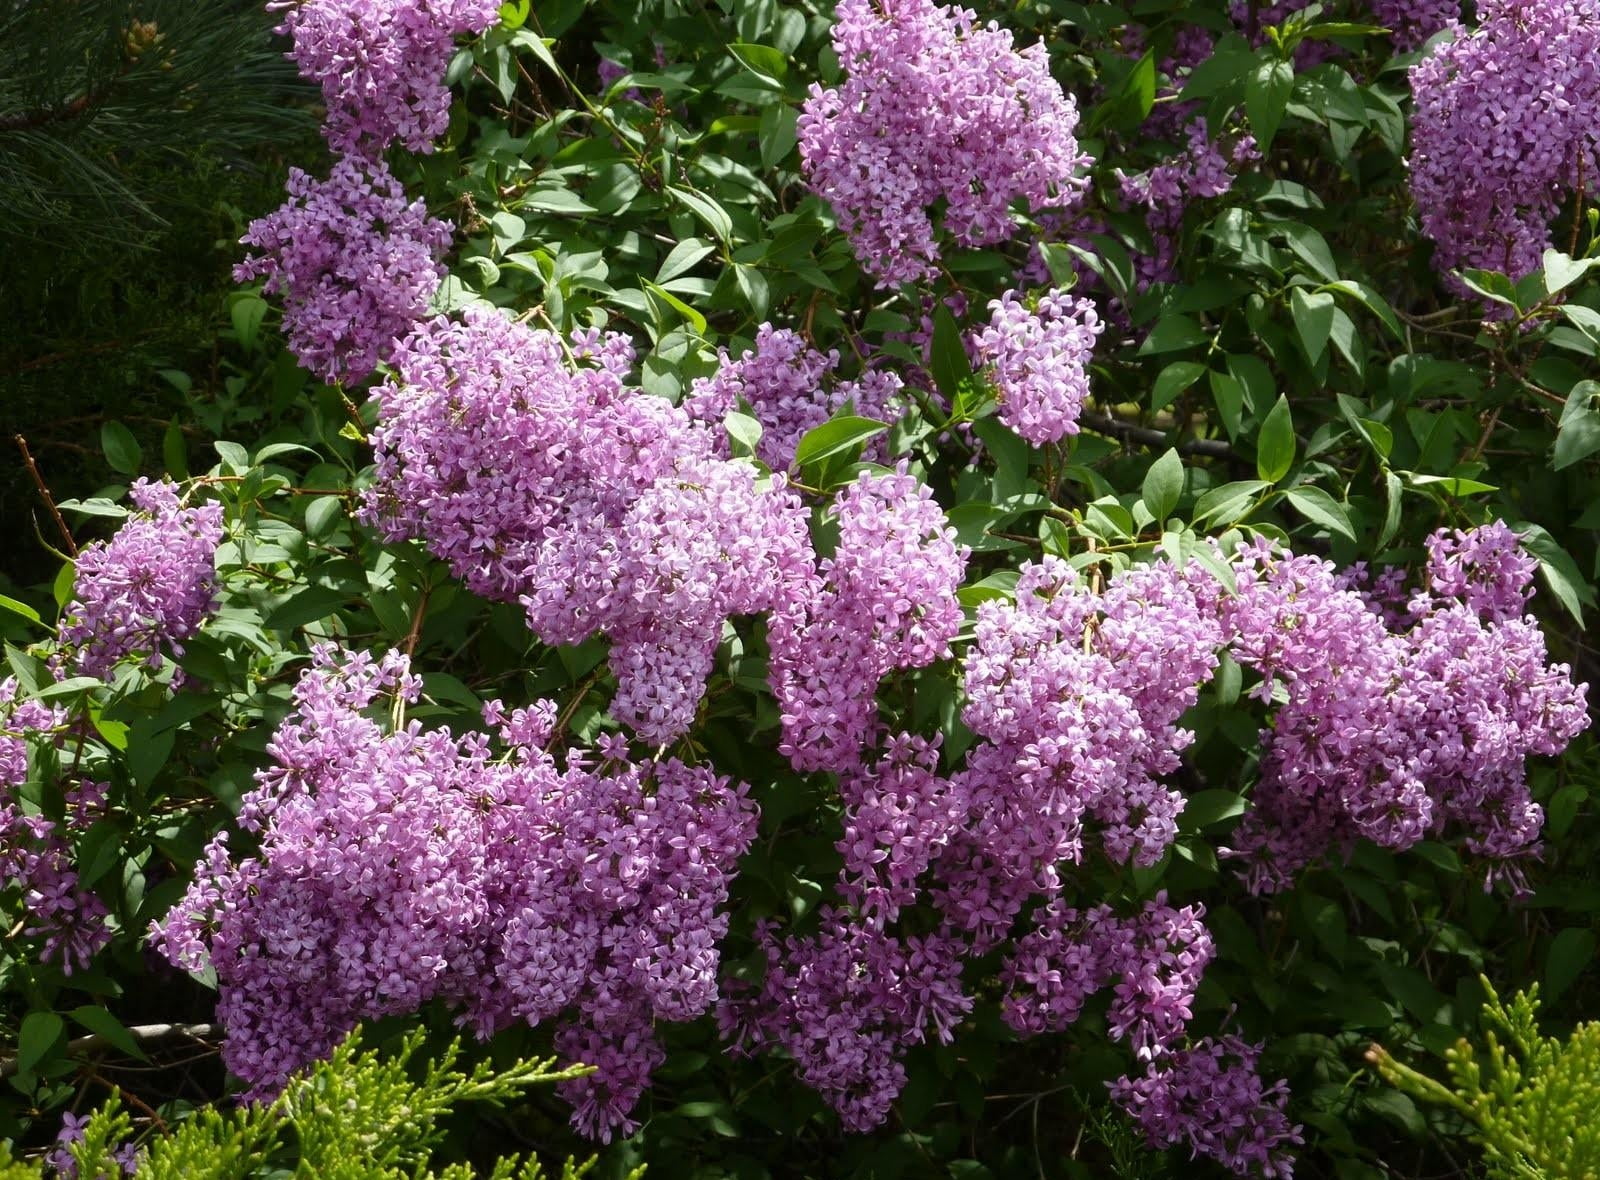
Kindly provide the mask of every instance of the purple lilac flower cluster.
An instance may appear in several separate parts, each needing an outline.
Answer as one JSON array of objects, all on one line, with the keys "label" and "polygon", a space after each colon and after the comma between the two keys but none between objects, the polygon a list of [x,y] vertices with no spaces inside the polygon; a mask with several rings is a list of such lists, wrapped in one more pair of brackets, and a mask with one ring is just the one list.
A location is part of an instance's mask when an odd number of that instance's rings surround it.
[{"label": "purple lilac flower cluster", "polygon": [[68,723],[65,711],[42,702],[24,699],[16,679],[0,681],[0,889],[19,888],[26,915],[21,931],[25,937],[44,939],[39,958],[60,965],[67,975],[85,966],[110,939],[107,908],[97,895],[79,887],[70,837],[80,835],[105,813],[106,784],[85,781],[66,793],[64,815],[58,820],[25,809],[19,789],[29,780],[28,753],[30,739],[56,745]]},{"label": "purple lilac flower cluster", "polygon": [[336,151],[375,158],[396,140],[409,150],[427,152],[448,125],[450,97],[443,80],[459,34],[478,34],[498,21],[498,0],[276,0],[268,6],[286,11],[278,32],[294,39],[289,55],[305,78],[320,85],[326,109],[323,133]]},{"label": "purple lilac flower cluster", "polygon": [[259,251],[234,268],[237,281],[265,277],[267,292],[282,294],[288,343],[302,365],[326,381],[357,381],[370,374],[391,347],[423,317],[445,271],[439,260],[452,239],[450,226],[429,216],[422,201],[407,202],[403,188],[383,163],[345,157],[323,181],[291,168],[286,203],[267,217],[253,221],[242,241]]},{"label": "purple lilac flower cluster", "polygon": [[856,415],[890,422],[900,417],[901,378],[885,370],[866,370],[857,381],[833,381],[840,354],[835,349],[825,354],[809,346],[797,332],[761,324],[752,349],[733,360],[724,349],[720,356],[720,367],[712,377],[696,379],[682,406],[693,418],[716,424],[745,403],[763,427],[755,454],[774,471],[789,468],[801,438],[849,403]]},{"label": "purple lilac flower cluster", "polygon": [[1234,660],[1262,676],[1253,694],[1263,701],[1285,696],[1262,735],[1261,777],[1229,854],[1244,859],[1248,883],[1257,891],[1283,888],[1300,868],[1361,837],[1390,848],[1405,848],[1454,828],[1465,836],[1468,849],[1504,863],[1490,873],[1516,878],[1514,859],[1536,852],[1543,814],[1529,794],[1523,765],[1529,756],[1557,754],[1587,725],[1584,687],[1573,685],[1567,666],[1548,663],[1543,636],[1532,616],[1524,616],[1534,565],[1500,523],[1468,532],[1440,531],[1430,538],[1423,582],[1404,609],[1372,601],[1321,559],[1279,552],[1265,542],[1241,549],[1235,564],[1239,592],[1220,605]]},{"label": "purple lilac flower cluster", "polygon": [[714,1005],[728,882],[755,833],[756,812],[745,787],[676,761],[633,762],[624,741],[614,736],[558,760],[546,750],[556,713],[548,703],[510,712],[494,701],[484,711],[506,748],[496,757],[490,734],[423,730],[415,722],[387,733],[369,714],[380,696],[414,699],[420,687],[405,658],[393,652],[380,661],[322,646],[295,690],[295,709],[268,744],[272,763],[243,803],[239,825],[259,838],[256,855],[235,859],[225,831],[210,844],[190,892],[153,931],[153,943],[174,965],[216,970],[227,1066],[263,1097],[277,1090],[293,1069],[328,1051],[356,1022],[445,1000],[484,1037],[515,1022],[556,1023],[559,1052],[599,1070],[563,1086],[580,1130],[603,1139],[635,1127],[629,1116],[662,1053],[652,1024],[693,1019]]},{"label": "purple lilac flower cluster", "polygon": [[1462,0],[1368,0],[1374,21],[1390,30],[1394,47],[1401,52],[1408,52],[1418,49],[1435,34],[1458,25],[1462,16]]},{"label": "purple lilac flower cluster", "polygon": [[1112,1088],[1112,1096],[1129,1111],[1145,1131],[1151,1145],[1160,1149],[1182,1143],[1240,1174],[1285,1180],[1293,1174],[1289,1147],[1303,1142],[1300,1127],[1290,1124],[1284,1110],[1288,1096],[1287,1084],[1281,1080],[1266,1087],[1256,1069],[1261,1049],[1234,1036],[1204,1039],[1153,1062],[1142,1079],[1121,1078]]},{"label": "purple lilac flower cluster", "polygon": [[1410,71],[1415,110],[1412,128],[1411,184],[1424,232],[1435,242],[1435,266],[1446,272],[1463,267],[1484,268],[1520,278],[1538,269],[1549,240],[1549,225],[1581,177],[1600,177],[1600,4],[1593,0],[1483,0],[1477,7],[1478,27],[1440,44]]},{"label": "purple lilac flower cluster", "polygon": [[1076,204],[1087,182],[1079,175],[1089,162],[1074,138],[1079,112],[1051,76],[1043,44],[1014,49],[1011,33],[993,24],[979,26],[972,11],[918,0],[841,0],[832,42],[847,76],[838,89],[812,88],[798,127],[803,170],[810,187],[831,204],[864,269],[883,287],[934,275],[940,254],[930,207],[945,202],[941,229],[962,245],[979,246],[1006,240],[1015,232],[1008,206],[1022,198],[1034,210]]},{"label": "purple lilac flower cluster", "polygon": [[772,687],[782,712],[781,750],[799,770],[844,770],[858,765],[861,750],[876,737],[879,724],[876,697],[879,681],[892,670],[922,667],[947,656],[963,617],[955,594],[964,577],[967,555],[928,488],[908,473],[904,463],[891,475],[862,474],[837,497],[831,511],[840,529],[836,553],[821,563],[816,579],[773,612],[769,621]]},{"label": "purple lilac flower cluster", "polygon": [[780,477],[764,484],[751,464],[718,457],[715,431],[675,406],[622,384],[633,353],[623,338],[592,334],[571,347],[558,336],[514,323],[496,312],[469,310],[461,321],[440,318],[420,326],[396,351],[395,376],[378,390],[377,479],[366,495],[363,516],[391,539],[419,538],[477,593],[524,604],[531,630],[548,643],[576,643],[600,632],[612,640],[611,667],[620,682],[612,713],[651,741],[667,741],[689,730],[728,617],[774,609],[814,578],[806,511]]},{"label": "purple lilac flower cluster", "polygon": [[66,610],[59,635],[63,647],[72,651],[75,670],[86,675],[105,678],[122,659],[135,657],[157,670],[166,656],[181,656],[185,641],[215,607],[214,555],[222,538],[222,505],[216,501],[183,508],[177,487],[166,480],[155,484],[140,478],[128,492],[137,511],[109,540],[86,547],[76,559],[75,595]]},{"label": "purple lilac flower cluster", "polygon": [[1260,158],[1253,136],[1243,134],[1212,137],[1204,117],[1195,118],[1184,127],[1185,150],[1143,173],[1127,175],[1118,170],[1122,198],[1130,205],[1144,207],[1154,243],[1154,252],[1135,259],[1140,286],[1176,280],[1179,237],[1185,211],[1195,200],[1212,198],[1229,192],[1240,168]]},{"label": "purple lilac flower cluster", "polygon": [[973,342],[979,363],[992,369],[999,402],[998,417],[1025,439],[1039,446],[1078,433],[1077,420],[1088,394],[1088,367],[1096,341],[1104,327],[1090,299],[1074,298],[1059,290],[1048,290],[1031,309],[1019,291],[1009,290],[990,304],[991,320],[974,334]]}]

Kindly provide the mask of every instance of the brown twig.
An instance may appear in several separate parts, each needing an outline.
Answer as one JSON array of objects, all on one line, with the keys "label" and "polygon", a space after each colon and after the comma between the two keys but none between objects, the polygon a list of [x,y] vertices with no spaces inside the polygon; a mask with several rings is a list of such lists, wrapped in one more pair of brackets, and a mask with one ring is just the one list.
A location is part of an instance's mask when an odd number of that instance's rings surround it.
[{"label": "brown twig", "polygon": [[76,559],[79,551],[74,539],[37,467],[24,436],[19,433],[14,438],[31,477],[39,493],[48,507],[65,542],[69,554]]}]

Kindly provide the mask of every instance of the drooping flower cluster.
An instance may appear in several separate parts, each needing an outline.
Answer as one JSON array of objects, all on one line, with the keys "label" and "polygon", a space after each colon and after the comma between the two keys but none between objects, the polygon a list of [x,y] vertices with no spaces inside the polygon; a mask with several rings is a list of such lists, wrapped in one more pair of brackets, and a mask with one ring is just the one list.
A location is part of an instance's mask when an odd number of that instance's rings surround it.
[{"label": "drooping flower cluster", "polygon": [[498,21],[499,4],[494,0],[276,0],[270,5],[286,12],[278,32],[294,39],[289,55],[305,78],[320,85],[327,113],[322,131],[336,152],[361,154],[374,159],[396,140],[410,151],[432,151],[433,142],[447,130],[450,96],[443,80],[459,35],[480,33]]},{"label": "drooping flower cluster", "polygon": [[1410,161],[1411,184],[1424,232],[1435,242],[1435,264],[1442,272],[1468,267],[1490,269],[1518,279],[1537,269],[1549,240],[1549,225],[1583,176],[1589,189],[1600,172],[1600,5],[1594,0],[1485,0],[1477,5],[1478,27],[1440,44],[1410,71],[1415,107]]},{"label": "drooping flower cluster", "polygon": [[798,333],[761,324],[753,349],[732,360],[724,349],[719,370],[711,377],[696,380],[682,406],[694,418],[716,424],[745,403],[763,428],[754,454],[774,470],[786,470],[792,462],[801,438],[810,430],[821,425],[848,403],[858,416],[890,422],[899,416],[901,380],[888,370],[867,370],[857,381],[839,382],[832,378],[840,357],[836,349],[824,354],[810,347]]},{"label": "drooping flower cluster", "polygon": [[1261,1048],[1233,1035],[1206,1039],[1152,1062],[1142,1079],[1122,1078],[1112,1088],[1113,1097],[1131,1113],[1144,1130],[1151,1145],[1161,1149],[1181,1143],[1242,1175],[1260,1176],[1268,1180],[1285,1180],[1293,1174],[1289,1147],[1303,1143],[1300,1126],[1291,1125],[1284,1111],[1289,1092],[1283,1080],[1266,1086],[1256,1070]]},{"label": "drooping flower cluster", "polygon": [[893,670],[923,667],[946,656],[963,618],[955,595],[963,579],[967,555],[927,487],[908,474],[903,462],[894,475],[863,474],[838,496],[832,509],[840,531],[835,555],[822,561],[818,578],[774,612],[769,622],[772,688],[782,711],[783,736],[780,749],[798,769],[845,770],[858,764],[861,750],[878,734],[876,692],[881,678]]},{"label": "drooping flower cluster", "polygon": [[41,938],[40,959],[60,965],[66,974],[85,966],[110,939],[107,908],[97,895],[80,887],[70,838],[81,834],[105,813],[106,784],[85,781],[65,794],[63,814],[54,819],[24,806],[20,790],[29,779],[28,745],[31,740],[58,746],[69,719],[63,710],[39,701],[24,699],[17,680],[10,678],[0,683],[0,891],[18,890],[25,915],[20,933],[26,938]]},{"label": "drooping flower cluster", "polygon": [[1018,291],[1009,290],[990,304],[992,319],[973,336],[979,362],[992,368],[998,394],[1000,419],[1027,440],[1039,446],[1078,433],[1077,420],[1088,394],[1088,367],[1096,340],[1104,328],[1091,301],[1056,290],[1047,291],[1031,309]]},{"label": "drooping flower cluster", "polygon": [[680,409],[622,384],[633,353],[621,337],[585,338],[575,351],[595,364],[570,363],[560,337],[513,323],[496,312],[469,310],[461,321],[440,318],[418,328],[395,352],[396,377],[378,390],[379,423],[373,434],[378,474],[362,513],[390,538],[420,538],[479,594],[524,603],[531,630],[548,643],[575,643],[601,632],[612,641],[611,666],[620,684],[611,712],[651,741],[667,741],[689,730],[727,617],[773,609],[814,576],[805,510],[779,478],[765,485],[751,464],[718,457],[715,432]]},{"label": "drooping flower cluster", "polygon": [[290,169],[287,202],[269,216],[253,221],[242,241],[258,251],[234,268],[237,281],[266,278],[265,290],[283,296],[285,329],[290,347],[302,365],[326,381],[357,381],[369,375],[394,342],[423,317],[445,271],[439,260],[451,239],[451,227],[429,216],[422,201],[407,202],[403,188],[382,162],[346,157],[338,162],[326,180],[317,180],[298,169]]},{"label": "drooping flower cluster", "polygon": [[832,42],[847,76],[836,90],[813,86],[798,127],[803,171],[813,190],[830,202],[864,269],[883,287],[930,277],[940,254],[931,208],[944,202],[940,229],[961,245],[976,246],[1007,240],[1014,231],[1008,207],[1020,198],[1035,210],[1075,204],[1086,182],[1078,174],[1089,162],[1076,141],[1077,108],[1052,79],[1043,44],[1015,49],[1009,31],[978,24],[972,11],[919,0],[841,0]]},{"label": "drooping flower cluster", "polygon": [[166,481],[152,484],[140,478],[128,493],[137,510],[109,540],[88,546],[78,556],[73,600],[68,604],[59,634],[63,647],[72,651],[74,669],[87,676],[105,677],[122,659],[138,658],[152,668],[160,668],[164,658],[182,656],[184,640],[193,634],[215,606],[214,556],[222,537],[222,505],[215,501],[183,508],[176,486]]},{"label": "drooping flower cluster", "polygon": [[1219,196],[1230,190],[1240,167],[1259,158],[1253,135],[1243,134],[1213,138],[1204,117],[1197,117],[1184,128],[1185,150],[1143,173],[1125,175],[1118,169],[1121,196],[1129,205],[1143,206],[1154,243],[1154,252],[1134,259],[1141,289],[1152,282],[1168,282],[1177,280],[1177,258],[1184,213],[1194,201]]},{"label": "drooping flower cluster", "polygon": [[675,761],[634,763],[617,737],[558,762],[546,750],[555,713],[549,705],[509,713],[494,702],[484,710],[508,748],[496,758],[487,733],[424,732],[416,723],[387,733],[368,708],[384,694],[414,699],[420,684],[397,653],[380,661],[323,647],[295,690],[295,709],[268,745],[273,762],[245,801],[239,823],[260,839],[256,855],[234,859],[226,831],[212,842],[188,894],[153,932],[153,944],[177,966],[216,969],[227,1066],[262,1095],[273,1093],[296,1067],[328,1052],[357,1021],[412,1011],[434,998],[453,1004],[485,1036],[515,1022],[558,1022],[557,1048],[600,1072],[564,1085],[578,1128],[601,1139],[633,1126],[628,1116],[662,1054],[651,1024],[692,1019],[713,1005],[728,881],[755,832],[755,812],[744,787]]},{"label": "drooping flower cluster", "polygon": [[1221,604],[1234,659],[1262,675],[1255,696],[1270,701],[1276,685],[1287,697],[1262,735],[1261,776],[1231,853],[1244,859],[1253,889],[1281,889],[1302,866],[1358,838],[1401,849],[1454,827],[1472,850],[1501,861],[1535,852],[1543,814],[1529,794],[1523,767],[1528,756],[1558,754],[1587,724],[1584,687],[1573,685],[1567,666],[1548,663],[1542,631],[1522,610],[1531,592],[1532,563],[1503,524],[1463,533],[1441,531],[1432,537],[1423,585],[1399,615],[1352,587],[1321,559],[1278,552],[1265,543],[1242,549],[1235,563],[1239,591]]}]

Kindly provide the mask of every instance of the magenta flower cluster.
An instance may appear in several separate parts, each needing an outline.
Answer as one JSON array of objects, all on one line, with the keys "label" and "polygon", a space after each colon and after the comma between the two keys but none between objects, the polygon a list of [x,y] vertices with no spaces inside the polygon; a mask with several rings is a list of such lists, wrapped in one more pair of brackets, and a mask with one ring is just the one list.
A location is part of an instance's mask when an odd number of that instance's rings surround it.
[{"label": "magenta flower cluster", "polygon": [[1039,446],[1078,433],[1078,417],[1088,396],[1088,368],[1096,341],[1104,327],[1090,299],[1074,298],[1059,290],[1046,291],[1032,306],[1016,290],[1009,290],[989,305],[992,319],[972,336],[979,363],[991,370],[999,402],[998,418],[1023,438]]},{"label": "magenta flower cluster", "polygon": [[110,939],[107,908],[96,894],[80,887],[74,864],[73,839],[89,829],[105,812],[106,783],[84,782],[65,793],[63,814],[53,818],[24,805],[21,790],[29,778],[29,743],[51,748],[62,744],[68,728],[67,714],[58,707],[24,698],[17,680],[0,681],[0,891],[18,890],[26,916],[20,932],[24,937],[42,939],[40,959],[60,965],[67,975],[85,966]]},{"label": "magenta flower cluster", "polygon": [[264,278],[266,290],[284,297],[284,325],[290,347],[302,365],[326,381],[357,381],[367,376],[395,343],[424,315],[445,271],[439,260],[451,239],[450,226],[429,216],[421,200],[407,203],[403,188],[384,164],[347,156],[336,164],[328,178],[320,181],[295,168],[290,170],[288,202],[266,217],[253,221],[242,241],[258,251],[234,268],[237,281]]},{"label": "magenta flower cluster", "polygon": [[902,411],[900,377],[884,369],[867,370],[855,381],[838,381],[833,377],[840,358],[836,349],[824,354],[810,346],[797,332],[761,324],[752,349],[735,359],[722,349],[718,371],[710,377],[696,379],[682,405],[692,418],[718,424],[744,404],[763,427],[754,454],[775,472],[790,467],[802,436],[848,405],[857,416],[885,421],[897,419]]},{"label": "magenta flower cluster", "polygon": [[1424,233],[1435,242],[1435,265],[1444,272],[1466,267],[1489,269],[1518,279],[1538,269],[1543,251],[1550,243],[1549,225],[1582,177],[1591,192],[1600,173],[1600,5],[1594,0],[1483,0],[1477,6],[1478,28],[1459,29],[1454,39],[1441,43],[1412,69],[1410,78],[1415,107],[1409,163],[1412,189]]},{"label": "magenta flower cluster", "polygon": [[1235,563],[1239,591],[1220,604],[1233,658],[1262,677],[1252,694],[1263,701],[1285,696],[1263,734],[1260,778],[1230,854],[1244,859],[1248,882],[1258,890],[1283,888],[1303,866],[1363,838],[1397,850],[1453,830],[1464,836],[1467,848],[1501,864],[1490,870],[1516,878],[1516,859],[1536,852],[1543,814],[1529,793],[1523,765],[1529,756],[1558,754],[1588,723],[1585,686],[1574,686],[1567,666],[1548,663],[1542,631],[1522,610],[1531,593],[1532,562],[1503,523],[1463,533],[1442,531],[1432,536],[1422,584],[1403,607],[1366,593],[1351,586],[1326,560],[1280,552],[1263,543],[1242,549]]},{"label": "magenta flower cluster", "polygon": [[260,842],[254,856],[234,857],[226,831],[213,840],[187,895],[153,931],[153,945],[175,964],[194,971],[208,965],[218,974],[225,1063],[261,1097],[278,1090],[292,1070],[329,1050],[358,1022],[441,1000],[484,1037],[517,1022],[554,1024],[560,1053],[598,1068],[594,1075],[562,1084],[578,1128],[601,1139],[635,1127],[629,1115],[662,1055],[654,1024],[693,1019],[714,1005],[728,882],[755,833],[756,811],[743,786],[675,760],[636,762],[616,736],[558,758],[546,749],[556,716],[549,702],[512,712],[492,701],[484,711],[504,750],[485,732],[424,731],[415,723],[388,730],[370,716],[374,702],[414,700],[420,686],[404,657],[392,652],[381,661],[325,646],[295,689],[295,709],[268,744],[272,762],[245,801],[238,822]]},{"label": "magenta flower cluster", "polygon": [[531,630],[548,643],[575,643],[601,633],[611,640],[611,667],[620,684],[611,712],[650,741],[668,741],[690,729],[728,617],[774,609],[814,576],[806,511],[778,477],[763,483],[753,465],[716,454],[719,433],[668,403],[622,383],[633,353],[621,337],[592,335],[577,343],[574,364],[561,337],[514,323],[495,312],[469,310],[460,322],[441,318],[421,326],[395,352],[396,376],[378,390],[377,475],[362,512],[389,538],[419,538],[478,594],[523,603]]},{"label": "magenta flower cluster", "polygon": [[326,110],[323,132],[335,151],[375,158],[394,141],[413,151],[429,151],[448,126],[450,96],[443,80],[459,35],[480,33],[498,21],[498,0],[276,0],[270,5],[286,13],[278,32],[294,38],[289,55],[305,78],[320,85]]},{"label": "magenta flower cluster", "polygon": [[222,537],[222,505],[215,501],[184,508],[176,486],[166,481],[154,484],[140,478],[128,492],[136,511],[108,541],[90,544],[77,556],[74,597],[67,607],[60,630],[61,645],[72,652],[73,668],[86,676],[105,677],[124,659],[135,658],[158,670],[166,657],[181,657],[184,642],[216,606],[215,554]]},{"label": "magenta flower cluster", "polygon": [[[1078,109],[1051,76],[1043,44],[1015,49],[1010,31],[978,24],[971,10],[919,0],[841,0],[832,42],[847,76],[837,89],[811,88],[798,127],[804,176],[813,190],[831,204],[865,271],[884,287],[932,277],[940,256],[938,232],[967,247],[1009,240],[1015,229],[1008,207],[1020,198],[1035,210],[1076,204],[1087,182],[1079,173],[1090,163],[1075,139]],[[944,205],[939,227],[934,226],[934,205]]]}]

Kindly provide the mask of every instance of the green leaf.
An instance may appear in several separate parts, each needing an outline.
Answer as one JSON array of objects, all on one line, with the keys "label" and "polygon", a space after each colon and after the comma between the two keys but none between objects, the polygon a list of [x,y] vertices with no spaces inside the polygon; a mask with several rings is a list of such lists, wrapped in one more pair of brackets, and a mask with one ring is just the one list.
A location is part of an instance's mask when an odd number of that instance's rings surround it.
[{"label": "green leaf", "polygon": [[728,414],[724,420],[724,425],[733,447],[733,451],[736,456],[749,456],[754,454],[763,431],[760,421],[751,415],[736,411]]},{"label": "green leaf", "polygon": [[703,314],[671,292],[647,279],[640,278],[641,285],[653,297],[666,304],[686,320],[698,335],[703,337],[707,330],[707,321]]},{"label": "green leaf", "polygon": [[1206,371],[1206,365],[1193,361],[1176,361],[1167,365],[1156,378],[1151,397],[1151,410],[1156,411],[1163,409],[1197,381]]},{"label": "green leaf", "polygon": [[1561,470],[1600,450],[1600,414],[1596,408],[1596,400],[1600,395],[1600,382],[1586,380],[1578,383],[1569,393],[1560,418],[1554,449],[1553,469]]},{"label": "green leaf", "polygon": [[1206,789],[1188,797],[1181,815],[1182,825],[1189,830],[1195,830],[1228,820],[1243,814],[1246,809],[1246,799],[1232,791],[1223,789]]},{"label": "green leaf", "polygon": [[702,194],[670,185],[667,191],[695,215],[725,245],[730,242],[733,228],[731,217],[717,202]]},{"label": "green leaf", "polygon": [[44,687],[36,695],[39,700],[47,701],[67,699],[82,695],[104,686],[104,682],[95,677],[80,676],[67,678]]},{"label": "green leaf", "polygon": [[46,1059],[64,1032],[66,1022],[55,1012],[36,1011],[30,1013],[23,1019],[18,1035],[16,1062],[19,1071],[29,1072]]},{"label": "green leaf", "polygon": [[247,351],[253,351],[257,341],[260,327],[268,310],[268,304],[262,299],[253,295],[243,295],[233,299],[230,306],[230,316],[236,336],[241,346]]},{"label": "green leaf", "polygon": [[1546,959],[1541,1000],[1553,1001],[1571,986],[1587,967],[1594,963],[1597,939],[1593,930],[1579,927],[1564,929],[1553,939]]},{"label": "green leaf", "polygon": [[769,46],[745,43],[733,43],[728,46],[729,51],[740,64],[771,88],[781,90],[788,68],[788,63],[783,54]]},{"label": "green leaf", "polygon": [[1163,352],[1178,351],[1203,346],[1209,343],[1210,338],[1192,317],[1182,314],[1168,314],[1158,320],[1138,351],[1140,355],[1149,355]]},{"label": "green leaf", "polygon": [[1263,155],[1268,151],[1282,121],[1294,83],[1294,72],[1291,63],[1281,60],[1260,62],[1246,81],[1245,92],[1245,106],[1251,128]]},{"label": "green leaf", "polygon": [[1403,328],[1390,303],[1378,292],[1367,284],[1354,280],[1343,279],[1323,285],[1318,291],[1342,294],[1359,302],[1381,322],[1397,340],[1405,338]]},{"label": "green leaf", "polygon": [[840,416],[809,430],[801,439],[797,448],[794,462],[796,466],[805,467],[860,446],[873,437],[888,430],[887,424],[876,420],[852,416]]},{"label": "green leaf", "polygon": [[1259,480],[1244,480],[1229,483],[1209,490],[1201,495],[1195,505],[1194,522],[1197,526],[1209,522],[1225,525],[1233,523],[1242,518],[1260,493],[1271,486],[1266,482]]},{"label": "green leaf", "polygon": [[1302,288],[1294,288],[1290,293],[1290,309],[1301,343],[1311,364],[1315,365],[1325,350],[1332,330],[1336,305],[1332,295],[1319,291],[1308,292]]},{"label": "green leaf", "polygon": [[35,624],[43,623],[41,617],[35,609],[20,601],[0,593],[0,608],[20,616]]},{"label": "green leaf", "polygon": [[1346,508],[1320,487],[1303,485],[1288,490],[1285,495],[1288,500],[1301,514],[1314,523],[1319,524],[1353,541],[1355,534]]},{"label": "green leaf", "polygon": [[1594,591],[1588,579],[1584,577],[1571,555],[1542,527],[1535,525],[1520,525],[1515,528],[1520,534],[1523,548],[1539,562],[1541,575],[1546,585],[1581,629],[1587,629],[1583,617],[1583,607],[1594,604]]},{"label": "green leaf", "polygon": [[1553,295],[1582,278],[1592,269],[1600,265],[1600,258],[1575,259],[1557,250],[1547,249],[1543,252],[1542,268],[1546,293]]},{"label": "green leaf", "polygon": [[120,474],[134,475],[139,472],[142,459],[142,449],[130,430],[120,422],[108,421],[103,424],[101,432],[101,445],[108,464]]},{"label": "green leaf", "polygon": [[774,103],[764,109],[761,116],[758,137],[761,161],[765,168],[773,169],[790,156],[798,141],[797,134],[798,112],[796,108],[783,103]]},{"label": "green leaf", "polygon": [[90,1032],[98,1036],[127,1056],[144,1061],[150,1060],[126,1027],[104,1007],[85,1005],[74,1009],[70,1014],[72,1019]]},{"label": "green leaf", "polygon": [[1297,445],[1289,405],[1285,396],[1280,394],[1277,401],[1264,420],[1258,437],[1257,454],[1257,471],[1259,478],[1269,484],[1275,484],[1287,475],[1295,460]]},{"label": "green leaf", "polygon": [[1385,515],[1376,544],[1380,549],[1387,545],[1397,533],[1401,522],[1403,487],[1400,477],[1394,471],[1385,471],[1386,505]]},{"label": "green leaf", "polygon": [[1157,524],[1164,522],[1179,502],[1184,482],[1184,471],[1181,459],[1176,449],[1169,449],[1151,465],[1144,477],[1140,496]]},{"label": "green leaf", "polygon": [[714,251],[715,247],[696,237],[682,239],[668,254],[655,277],[656,284],[664,284],[688,272],[709,254]]},{"label": "green leaf", "polygon": [[937,388],[955,411],[962,400],[964,389],[970,384],[974,374],[964,346],[960,330],[950,311],[941,304],[934,310],[932,339],[930,349],[930,368]]}]

